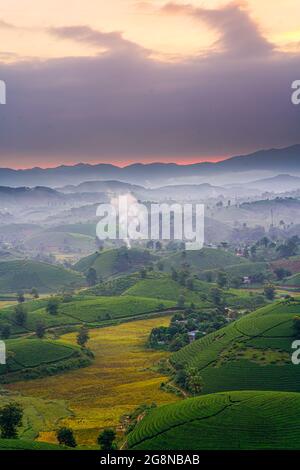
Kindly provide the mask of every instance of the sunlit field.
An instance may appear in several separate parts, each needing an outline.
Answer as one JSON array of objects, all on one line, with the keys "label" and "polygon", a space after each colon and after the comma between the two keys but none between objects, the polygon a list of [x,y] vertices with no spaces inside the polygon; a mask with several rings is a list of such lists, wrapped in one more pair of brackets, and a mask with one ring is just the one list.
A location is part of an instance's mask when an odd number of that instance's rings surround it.
[{"label": "sunlit field", "polygon": [[[23,395],[49,399],[65,400],[68,408],[73,416],[64,419],[60,424],[69,426],[74,430],[79,444],[94,445],[100,428],[110,426],[119,426],[120,417],[134,409],[142,403],[153,403],[162,404],[172,402],[179,399],[176,395],[159,390],[160,385],[166,378],[153,370],[153,365],[169,354],[164,352],[150,351],[144,346],[151,329],[159,325],[167,326],[170,320],[170,316],[152,319],[142,320],[102,329],[91,330],[89,346],[95,355],[95,360],[89,367],[68,372],[62,375],[8,385],[8,389],[22,391]],[[54,431],[39,433],[38,441],[55,442],[55,436]],[[64,342],[75,343],[75,333],[62,336]]]}]

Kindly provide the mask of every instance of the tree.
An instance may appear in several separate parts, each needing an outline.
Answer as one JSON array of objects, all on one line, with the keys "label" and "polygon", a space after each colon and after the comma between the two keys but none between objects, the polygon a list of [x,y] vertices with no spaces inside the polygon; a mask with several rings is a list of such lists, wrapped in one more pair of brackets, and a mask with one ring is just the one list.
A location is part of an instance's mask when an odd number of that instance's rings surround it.
[{"label": "tree", "polygon": [[114,430],[112,429],[106,429],[99,434],[97,441],[102,451],[103,450],[108,451],[112,450],[116,448],[116,446],[114,442],[116,438],[116,434]]},{"label": "tree", "polygon": [[17,301],[20,303],[24,303],[25,301],[25,297],[23,292],[18,292],[17,297]]},{"label": "tree", "polygon": [[281,258],[282,257],[287,258],[293,256],[297,254],[297,248],[299,241],[298,237],[295,236],[288,240],[283,244],[278,247],[277,250],[279,253]]},{"label": "tree", "polygon": [[240,277],[236,277],[231,280],[231,285],[235,288],[240,288],[243,282],[243,279]]},{"label": "tree", "polygon": [[160,260],[157,264],[158,269],[159,271],[163,271],[164,269],[164,263],[161,261]]},{"label": "tree", "polygon": [[96,285],[97,283],[98,278],[97,277],[97,273],[95,269],[91,267],[90,267],[86,275],[87,284],[91,287]]},{"label": "tree", "polygon": [[210,296],[214,304],[218,306],[222,303],[222,291],[218,288],[211,288],[210,291]]},{"label": "tree", "polygon": [[194,394],[200,394],[203,388],[203,381],[202,377],[199,372],[198,369],[194,368],[189,368],[187,371],[186,385],[187,385],[188,390]]},{"label": "tree", "polygon": [[47,313],[51,315],[56,315],[58,312],[58,306],[59,304],[58,299],[54,298],[51,298],[48,302],[46,308]]},{"label": "tree", "polygon": [[39,294],[37,289],[36,288],[32,288],[31,291],[31,293],[32,297],[36,299],[39,298]]},{"label": "tree", "polygon": [[41,321],[39,321],[36,325],[36,330],[35,328],[36,336],[40,339],[44,338],[46,330],[45,324]]},{"label": "tree", "polygon": [[275,290],[274,286],[270,285],[268,285],[264,287],[264,294],[267,299],[271,301],[274,300],[275,296]]},{"label": "tree", "polygon": [[185,299],[183,295],[180,295],[178,299],[178,300],[177,304],[178,308],[184,308],[185,303]]},{"label": "tree", "polygon": [[57,439],[60,445],[66,445],[64,446],[75,448],[77,445],[73,432],[70,428],[65,427],[61,427],[56,433]]},{"label": "tree", "polygon": [[22,327],[26,324],[27,318],[27,313],[23,305],[22,304],[18,304],[15,308],[15,321],[17,325]]},{"label": "tree", "polygon": [[90,338],[88,329],[84,326],[82,326],[77,336],[77,343],[80,347],[84,348],[85,347],[87,343]]},{"label": "tree", "polygon": [[1,327],[1,338],[3,339],[7,339],[9,338],[11,334],[11,330],[10,325],[6,324]]},{"label": "tree", "polygon": [[291,272],[281,267],[274,270],[274,272],[276,276],[279,281],[283,280],[284,278],[290,276],[291,274]]},{"label": "tree", "polygon": [[171,274],[172,280],[177,281],[178,279],[178,273],[172,266],[171,270]]},{"label": "tree", "polygon": [[205,273],[205,277],[207,282],[212,282],[213,280],[213,273],[210,271],[206,271]]},{"label": "tree", "polygon": [[13,439],[18,437],[17,428],[21,425],[23,416],[23,410],[20,404],[15,403],[11,403],[0,409],[0,420],[1,438],[6,439]]},{"label": "tree", "polygon": [[298,334],[300,331],[300,318],[299,316],[295,316],[293,319],[293,326],[294,328],[297,332]]},{"label": "tree", "polygon": [[219,288],[223,288],[227,285],[227,281],[228,281],[226,272],[220,271],[219,271],[217,275],[217,283]]},{"label": "tree", "polygon": [[140,271],[140,275],[141,279],[145,279],[147,276],[147,272],[145,268],[142,268]]}]

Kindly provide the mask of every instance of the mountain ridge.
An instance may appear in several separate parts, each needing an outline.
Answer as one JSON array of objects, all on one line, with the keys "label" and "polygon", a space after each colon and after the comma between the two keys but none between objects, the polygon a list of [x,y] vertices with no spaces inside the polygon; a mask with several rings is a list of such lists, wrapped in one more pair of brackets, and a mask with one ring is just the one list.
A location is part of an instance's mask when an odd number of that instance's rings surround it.
[{"label": "mountain ridge", "polygon": [[252,171],[260,171],[283,172],[295,171],[300,173],[300,143],[286,148],[261,150],[246,155],[234,156],[219,162],[201,162],[192,164],[182,165],[175,163],[135,163],[122,168],[112,164],[100,163],[94,165],[89,163],[80,163],[68,166],[64,165],[53,168],[12,169],[8,168],[0,168],[0,186],[35,186],[37,177],[40,185],[55,187],[66,185],[79,184],[91,180],[116,180],[134,184],[138,183],[144,185],[158,184],[163,179],[201,177],[212,176],[228,172],[234,173]]}]

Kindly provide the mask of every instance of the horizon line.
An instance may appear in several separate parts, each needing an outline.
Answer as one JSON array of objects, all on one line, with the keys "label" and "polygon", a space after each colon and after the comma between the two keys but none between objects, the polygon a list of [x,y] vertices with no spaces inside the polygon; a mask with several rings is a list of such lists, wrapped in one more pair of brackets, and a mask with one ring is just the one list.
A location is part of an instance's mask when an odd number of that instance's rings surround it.
[{"label": "horizon line", "polygon": [[130,167],[136,165],[141,165],[145,166],[152,165],[167,165],[188,166],[207,163],[212,164],[220,162],[234,157],[230,156],[224,156],[222,157],[214,157],[210,160],[206,159],[192,159],[188,161],[179,160],[175,161],[164,161],[160,160],[146,161],[140,161],[112,162],[106,162],[100,161],[96,162],[92,161],[82,161],[66,163],[59,164],[55,163],[53,165],[41,166],[18,166],[4,167],[0,166],[0,170],[13,170],[17,171],[38,170],[43,170],[60,168],[64,167],[69,168],[81,166],[95,166],[102,165],[111,166],[122,169]]}]

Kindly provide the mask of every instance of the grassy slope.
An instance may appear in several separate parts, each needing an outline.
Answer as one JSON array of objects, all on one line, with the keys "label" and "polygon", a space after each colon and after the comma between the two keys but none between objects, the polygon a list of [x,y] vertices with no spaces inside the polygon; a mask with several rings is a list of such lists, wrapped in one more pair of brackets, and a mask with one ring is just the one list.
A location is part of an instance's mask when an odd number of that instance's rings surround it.
[{"label": "grassy slope", "polygon": [[[135,273],[118,277],[99,284],[89,289],[82,291],[82,295],[93,295],[106,296],[125,295],[149,297],[161,300],[165,299],[177,302],[181,294],[183,295],[187,306],[192,302],[198,307],[208,308],[212,307],[209,294],[210,289],[217,286],[215,284],[206,282],[196,279],[194,281],[194,289],[190,290],[171,279],[169,274],[154,271],[148,273],[146,279],[141,279],[139,273]],[[248,290],[228,289],[224,293],[226,304],[228,306],[241,309],[253,309],[257,308],[265,303],[265,299],[257,294],[252,296]]]},{"label": "grassy slope", "polygon": [[136,271],[148,264],[156,259],[149,251],[145,250],[133,249],[129,250],[119,249],[117,250],[113,249],[100,252],[97,252],[87,257],[81,259],[74,267],[77,271],[84,273],[91,267],[95,269],[99,277],[103,279],[122,273]]},{"label": "grassy slope", "polygon": [[9,403],[16,403],[20,404],[23,410],[23,418],[21,427],[18,430],[18,436],[20,439],[31,440],[36,439],[39,435],[40,432],[46,432],[51,430],[59,424],[60,420],[68,418],[72,415],[71,411],[67,408],[67,403],[62,400],[44,400],[38,397],[28,397],[24,396],[19,393],[10,393],[6,390],[0,393],[1,407],[6,405]]},{"label": "grassy slope", "polygon": [[75,325],[85,323],[89,326],[101,326],[126,320],[129,320],[158,311],[158,306],[162,310],[175,307],[177,302],[167,300],[161,301],[156,299],[130,296],[112,297],[98,297],[80,296],[71,302],[59,304],[58,314],[52,315],[46,312],[47,299],[43,300],[33,301],[25,303],[25,308],[27,312],[27,319],[24,328],[15,324],[15,311],[14,307],[7,307],[0,310],[0,325],[9,324],[13,335],[17,335],[23,333],[34,332],[38,322],[42,321],[48,329],[65,325]]},{"label": "grassy slope", "polygon": [[84,285],[85,281],[82,275],[74,271],[45,263],[28,260],[20,260],[16,261],[0,262],[0,292],[16,292],[20,290],[28,290],[35,286],[40,292],[46,292],[55,291],[64,287],[78,287]]},{"label": "grassy slope", "polygon": [[189,264],[194,271],[198,274],[206,270],[223,269],[227,266],[239,265],[247,262],[244,258],[240,258],[229,252],[222,250],[208,248],[204,248],[198,251],[187,251],[185,257],[182,256],[182,253],[176,253],[164,259],[164,265],[166,270],[170,270],[173,266],[176,270],[184,263]]},{"label": "grassy slope", "polygon": [[43,443],[18,439],[0,439],[0,449],[1,451],[10,450],[39,450],[39,451],[43,450],[47,451],[48,450],[67,450],[67,448],[63,447],[53,444]]},{"label": "grassy slope", "polygon": [[7,361],[5,365],[0,365],[0,382],[4,382],[17,381],[27,377],[33,378],[45,375],[51,375],[66,369],[77,367],[81,365],[86,365],[90,362],[82,351],[78,347],[56,341],[22,338],[6,341]]},{"label": "grassy slope", "polygon": [[180,295],[183,295],[187,304],[192,302],[196,304],[205,307],[210,306],[209,302],[204,300],[210,287],[209,283],[202,283],[198,281],[194,291],[188,289],[182,286],[177,282],[173,280],[168,276],[164,275],[161,275],[156,278],[152,278],[137,281],[135,285],[129,288],[125,293],[126,295],[141,296],[149,296],[158,299],[166,299],[176,301],[178,301]]},{"label": "grassy slope", "polygon": [[252,392],[247,391],[215,394],[190,399],[177,403],[168,405],[155,409],[139,423],[133,433],[129,435],[128,442],[130,449],[165,450],[237,449],[298,449],[300,445],[300,430],[299,426],[300,414],[300,395],[296,393],[264,392]]},{"label": "grassy slope", "polygon": [[300,313],[300,301],[289,303],[285,302],[269,305],[241,318],[222,329],[206,336],[179,351],[172,356],[172,361],[175,365],[180,363],[197,367],[200,371],[204,381],[204,393],[234,390],[267,390],[300,391],[300,376],[297,368],[291,363],[291,344],[295,337],[295,332],[293,328],[293,319],[295,315]]},{"label": "grassy slope", "polygon": [[42,246],[46,246],[49,252],[64,250],[62,249],[67,248],[74,252],[79,251],[85,253],[92,252],[95,248],[95,237],[78,233],[56,231],[54,229],[43,232],[32,237],[26,241],[26,247],[32,250],[36,250]]},{"label": "grassy slope", "polygon": [[286,279],[282,284],[287,286],[294,287],[300,287],[300,273],[296,273],[298,274],[295,274]]}]

